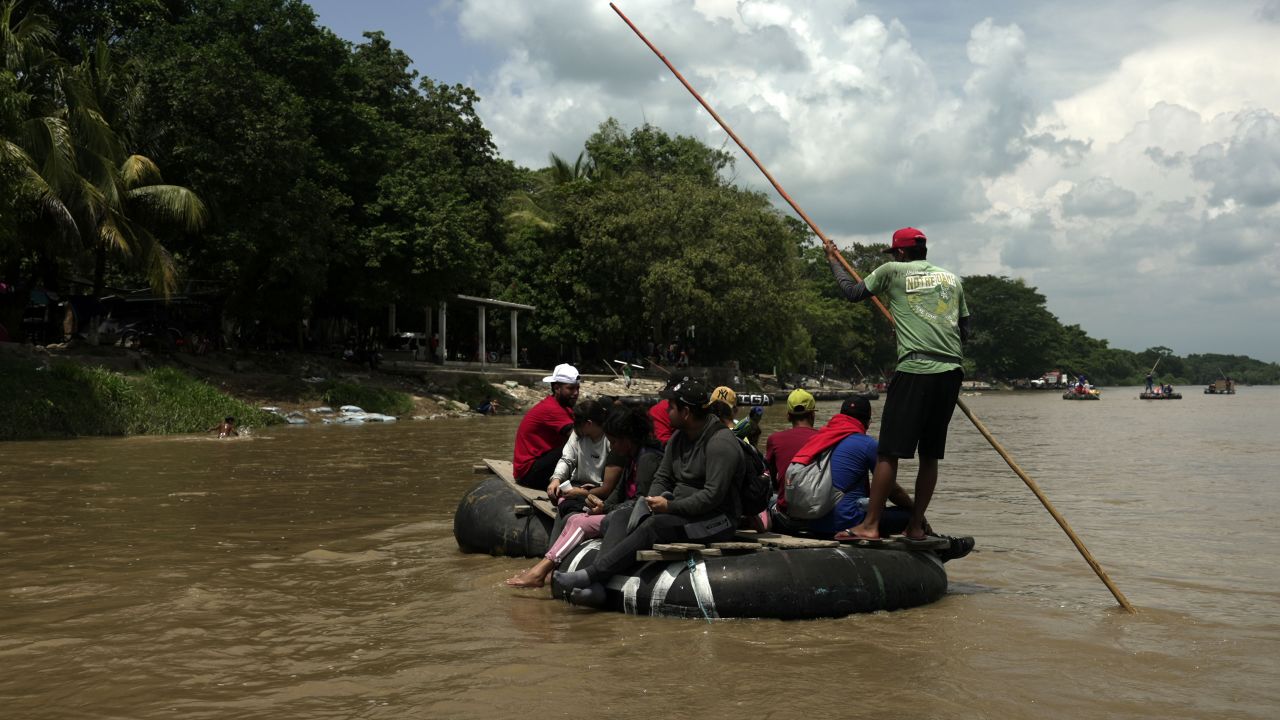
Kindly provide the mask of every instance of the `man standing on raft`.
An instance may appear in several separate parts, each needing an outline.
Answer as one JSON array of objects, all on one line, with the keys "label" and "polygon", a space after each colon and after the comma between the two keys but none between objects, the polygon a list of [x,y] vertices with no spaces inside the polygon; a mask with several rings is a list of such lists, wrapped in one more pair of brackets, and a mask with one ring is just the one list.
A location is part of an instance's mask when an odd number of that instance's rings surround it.
[{"label": "man standing on raft", "polygon": [[829,242],[825,248],[834,275],[847,299],[856,302],[875,296],[885,298],[896,327],[898,361],[883,411],[876,466],[871,481],[869,502],[863,522],[836,537],[878,539],[879,525],[888,495],[895,486],[899,459],[913,457],[918,446],[920,455],[912,515],[903,534],[909,539],[925,538],[924,517],[936,485],[939,460],[943,458],[948,425],[956,405],[963,376],[962,347],[968,336],[968,311],[959,277],[927,261],[926,235],[909,226],[896,231],[887,250],[894,258],[867,275],[862,283],[855,283],[840,263],[836,246]]}]

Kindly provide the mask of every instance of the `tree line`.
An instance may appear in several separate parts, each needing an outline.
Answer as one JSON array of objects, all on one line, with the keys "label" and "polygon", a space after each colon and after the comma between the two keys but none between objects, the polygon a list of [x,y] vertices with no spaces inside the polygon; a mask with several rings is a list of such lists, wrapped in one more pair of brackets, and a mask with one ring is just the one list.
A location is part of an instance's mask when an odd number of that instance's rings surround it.
[{"label": "tree line", "polygon": [[[32,287],[101,293],[145,286],[160,296],[204,293],[238,326],[238,343],[302,343],[301,328],[339,317],[371,328],[385,325],[385,306],[426,307],[461,293],[536,305],[521,329],[538,364],[568,358],[596,362],[677,342],[697,365],[738,361],[744,369],[875,378],[893,368],[894,344],[889,324],[865,307],[840,299],[819,245],[806,226],[776,209],[766,195],[736,186],[729,153],[649,125],[629,130],[606,118],[574,159],[551,156],[545,168],[521,168],[501,157],[476,111],[475,91],[417,75],[407,56],[376,31],[351,44],[318,25],[312,8],[296,0],[2,0],[0,20],[0,278],[12,291],[0,299],[0,321],[9,326]],[[1017,279],[983,276],[964,279],[974,320],[968,371],[977,378],[1033,377],[1053,367],[1085,373],[1099,383],[1138,382],[1155,360],[1178,382],[1206,382],[1219,369],[1244,382],[1280,382],[1280,366],[1239,358],[1178,358],[1160,347],[1137,353],[1110,348],[1075,326],[1061,326],[1036,289]],[[877,247],[855,245],[846,251],[854,267],[867,273],[885,259]]]}]

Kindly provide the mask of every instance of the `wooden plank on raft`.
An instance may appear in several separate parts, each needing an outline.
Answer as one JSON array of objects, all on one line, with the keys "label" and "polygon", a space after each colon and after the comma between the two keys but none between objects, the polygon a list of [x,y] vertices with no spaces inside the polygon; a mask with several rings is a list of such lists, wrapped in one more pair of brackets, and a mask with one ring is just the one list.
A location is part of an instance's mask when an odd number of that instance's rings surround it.
[{"label": "wooden plank on raft", "polygon": [[664,552],[655,550],[641,550],[636,553],[636,561],[655,561],[678,562],[685,561],[688,557],[688,553],[671,551]]},{"label": "wooden plank on raft", "polygon": [[759,533],[752,531],[738,531],[737,537],[744,541],[753,541],[763,545],[783,549],[833,548],[839,547],[840,543],[833,540],[824,540],[798,537],[773,533]]},{"label": "wooden plank on raft", "polygon": [[472,470],[474,474],[492,474],[493,470],[489,466],[485,464],[478,464],[473,466]]},{"label": "wooden plank on raft", "polygon": [[555,508],[548,498],[545,491],[522,487],[515,482],[511,461],[486,459],[482,462],[491,472],[499,476],[531,506],[549,517],[554,518],[556,514]]},{"label": "wooden plank on raft", "polygon": [[734,553],[753,552],[761,550],[764,546],[759,543],[755,542],[722,542],[709,544],[710,548],[720,550],[724,552]]},{"label": "wooden plank on raft", "polygon": [[669,551],[680,552],[698,550],[705,548],[706,546],[700,543],[658,543],[654,544],[652,549],[659,551]]}]

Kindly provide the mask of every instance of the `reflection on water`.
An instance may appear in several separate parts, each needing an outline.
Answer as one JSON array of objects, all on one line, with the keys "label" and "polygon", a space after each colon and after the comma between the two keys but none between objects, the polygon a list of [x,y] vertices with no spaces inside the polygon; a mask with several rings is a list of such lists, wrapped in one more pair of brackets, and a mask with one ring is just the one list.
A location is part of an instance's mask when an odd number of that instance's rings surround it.
[{"label": "reflection on water", "polygon": [[[1112,389],[1097,403],[1065,403],[1054,394],[986,394],[965,399],[1058,506],[1142,614],[1124,615],[1045,511],[962,416],[957,413],[931,520],[941,530],[977,536],[979,551],[950,565],[952,592],[935,605],[903,612],[810,622],[726,621],[713,624],[621,616],[570,608],[537,591],[512,592],[500,584],[525,561],[460,554],[452,540],[452,513],[479,457],[509,457],[516,417],[361,427],[282,427],[222,441],[201,436],[0,444],[0,695],[7,718],[285,718],[495,717],[502,714],[790,718],[805,712],[924,717],[1272,717],[1279,702],[1273,657],[1280,635],[1279,541],[1273,533],[1280,389],[1243,387],[1235,397],[1188,394],[1180,402],[1142,403],[1135,389]],[[764,420],[767,432],[784,426],[783,410],[771,407]]]}]

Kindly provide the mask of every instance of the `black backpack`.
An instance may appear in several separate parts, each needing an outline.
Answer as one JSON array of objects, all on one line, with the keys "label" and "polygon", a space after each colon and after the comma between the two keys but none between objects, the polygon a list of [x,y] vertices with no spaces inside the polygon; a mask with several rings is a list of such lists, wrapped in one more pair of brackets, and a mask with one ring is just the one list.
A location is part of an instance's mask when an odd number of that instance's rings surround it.
[{"label": "black backpack", "polygon": [[742,478],[739,485],[739,494],[742,514],[744,517],[754,515],[766,510],[773,491],[773,485],[762,455],[756,448],[745,442],[740,442],[744,458]]}]

